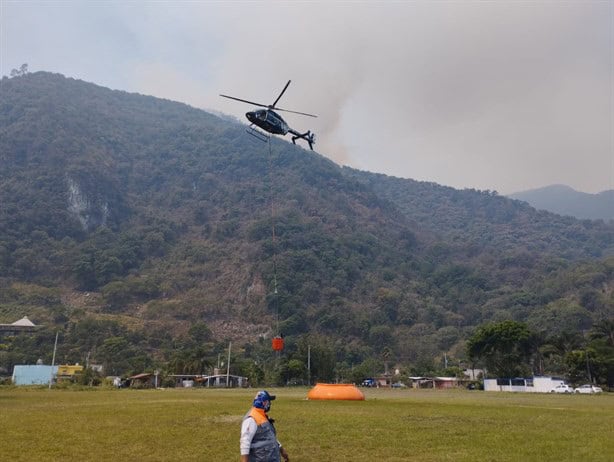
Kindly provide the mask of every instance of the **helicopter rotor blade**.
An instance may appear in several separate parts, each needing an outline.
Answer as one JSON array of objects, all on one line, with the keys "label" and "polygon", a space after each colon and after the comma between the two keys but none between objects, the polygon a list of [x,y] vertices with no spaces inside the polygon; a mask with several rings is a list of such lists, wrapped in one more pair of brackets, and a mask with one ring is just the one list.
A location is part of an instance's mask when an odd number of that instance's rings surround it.
[{"label": "helicopter rotor blade", "polygon": [[282,91],[278,97],[272,105],[268,105],[247,100],[227,95],[220,94],[220,96],[230,99],[261,107],[275,110],[285,112],[303,115],[312,117],[316,118],[317,116],[312,114],[284,109],[275,107],[275,105],[279,100],[286,90],[291,82],[291,80],[289,80]]},{"label": "helicopter rotor blade", "polygon": [[263,108],[269,107],[268,105],[254,102],[242,99],[239,98],[226,95],[220,94],[220,96],[230,99],[235,100],[246,103],[261,107],[265,107]]},{"label": "helicopter rotor blade", "polygon": [[275,106],[285,92],[291,82],[289,79],[287,83],[277,98],[271,106],[268,107],[275,110]]},{"label": "helicopter rotor blade", "polygon": [[317,118],[317,115],[310,114],[301,112],[295,111],[279,108],[274,108],[276,111],[285,112],[303,115],[312,117]]}]

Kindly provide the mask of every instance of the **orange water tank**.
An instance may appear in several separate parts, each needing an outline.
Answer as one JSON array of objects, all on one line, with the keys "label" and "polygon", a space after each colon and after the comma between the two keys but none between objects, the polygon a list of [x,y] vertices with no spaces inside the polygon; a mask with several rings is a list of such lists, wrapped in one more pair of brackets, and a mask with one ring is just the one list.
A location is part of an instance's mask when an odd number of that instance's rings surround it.
[{"label": "orange water tank", "polygon": [[318,383],[308,392],[307,397],[310,400],[365,400],[364,394],[354,384],[332,384]]},{"label": "orange water tank", "polygon": [[284,340],[281,336],[277,336],[272,339],[272,349],[275,351],[279,351],[283,350],[284,346]]}]

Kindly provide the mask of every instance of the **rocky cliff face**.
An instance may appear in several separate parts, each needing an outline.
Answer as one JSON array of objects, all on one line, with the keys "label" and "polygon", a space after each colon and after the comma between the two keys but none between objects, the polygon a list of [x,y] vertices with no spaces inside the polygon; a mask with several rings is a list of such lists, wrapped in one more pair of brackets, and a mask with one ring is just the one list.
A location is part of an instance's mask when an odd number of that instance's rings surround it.
[{"label": "rocky cliff face", "polygon": [[69,177],[66,181],[68,189],[68,211],[74,215],[79,221],[85,231],[91,231],[97,227],[106,225],[109,214],[109,205],[108,201],[101,197],[93,197],[83,190],[77,181]]}]

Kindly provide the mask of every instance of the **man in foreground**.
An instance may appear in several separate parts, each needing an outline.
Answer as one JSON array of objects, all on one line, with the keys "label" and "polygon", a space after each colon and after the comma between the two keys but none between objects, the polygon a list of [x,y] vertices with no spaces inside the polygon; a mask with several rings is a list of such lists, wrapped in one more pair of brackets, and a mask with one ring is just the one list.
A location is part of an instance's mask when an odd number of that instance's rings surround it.
[{"label": "man in foreground", "polygon": [[266,391],[259,391],[254,399],[252,407],[245,416],[242,422],[240,444],[241,462],[280,462],[282,456],[286,462],[289,462],[289,457],[287,451],[281,445],[276,437],[276,431],[273,424],[274,420],[269,418],[267,413],[270,409],[271,401],[275,399],[275,395],[271,395]]}]

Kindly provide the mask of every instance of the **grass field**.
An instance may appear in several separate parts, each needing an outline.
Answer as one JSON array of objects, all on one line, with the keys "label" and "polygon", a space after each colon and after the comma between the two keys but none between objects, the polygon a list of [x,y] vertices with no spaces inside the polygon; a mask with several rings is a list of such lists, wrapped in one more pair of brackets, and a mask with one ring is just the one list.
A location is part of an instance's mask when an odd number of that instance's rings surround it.
[{"label": "grass field", "polygon": [[[489,393],[475,391],[393,390],[365,390],[367,400],[362,402],[323,401],[306,401],[307,388],[269,389],[278,396],[269,415],[276,419],[279,439],[289,451],[291,461],[528,461],[614,461],[614,395],[606,393],[596,396]],[[238,442],[242,417],[249,407],[256,390],[177,389],[155,390],[118,390],[100,389],[90,391],[0,388],[0,461],[95,461],[106,460],[167,461],[231,461],[239,459]]]}]

